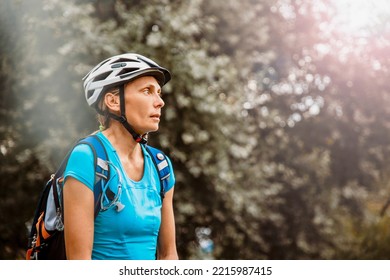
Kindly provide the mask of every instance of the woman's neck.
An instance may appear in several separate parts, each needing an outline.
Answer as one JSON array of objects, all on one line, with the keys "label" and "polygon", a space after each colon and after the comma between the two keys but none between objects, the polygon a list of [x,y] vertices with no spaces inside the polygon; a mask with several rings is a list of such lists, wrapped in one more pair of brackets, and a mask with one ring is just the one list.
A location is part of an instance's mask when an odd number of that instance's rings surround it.
[{"label": "woman's neck", "polygon": [[130,134],[120,123],[112,122],[109,128],[108,128],[102,132],[114,147],[120,157],[124,157],[126,158],[133,159],[140,155],[141,149],[140,144],[136,142]]}]

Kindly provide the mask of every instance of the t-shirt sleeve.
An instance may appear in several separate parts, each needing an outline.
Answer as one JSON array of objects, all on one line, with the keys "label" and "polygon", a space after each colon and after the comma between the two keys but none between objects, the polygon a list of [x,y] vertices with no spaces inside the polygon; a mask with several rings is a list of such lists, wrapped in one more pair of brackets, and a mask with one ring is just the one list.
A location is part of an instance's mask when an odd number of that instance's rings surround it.
[{"label": "t-shirt sleeve", "polygon": [[64,173],[64,178],[65,182],[69,177],[72,177],[79,181],[85,185],[93,191],[94,185],[95,174],[94,167],[94,155],[92,149],[88,145],[84,144],[80,144],[75,147],[71,153]]},{"label": "t-shirt sleeve", "polygon": [[170,170],[170,177],[169,175],[168,179],[167,190],[166,188],[165,193],[172,189],[174,187],[175,183],[175,177],[173,167],[171,161],[167,155],[166,157],[166,161],[167,159]]}]

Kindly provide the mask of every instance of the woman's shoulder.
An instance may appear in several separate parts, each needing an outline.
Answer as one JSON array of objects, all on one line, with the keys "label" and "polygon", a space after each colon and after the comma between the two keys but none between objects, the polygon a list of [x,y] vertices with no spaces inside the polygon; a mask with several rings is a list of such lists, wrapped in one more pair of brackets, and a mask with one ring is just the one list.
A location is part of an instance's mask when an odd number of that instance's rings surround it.
[{"label": "woman's shoulder", "polygon": [[95,175],[94,168],[94,164],[95,160],[94,159],[95,155],[90,145],[84,144],[76,144],[72,150],[69,157],[64,174],[65,181],[68,176],[73,177],[86,185],[92,190]]}]

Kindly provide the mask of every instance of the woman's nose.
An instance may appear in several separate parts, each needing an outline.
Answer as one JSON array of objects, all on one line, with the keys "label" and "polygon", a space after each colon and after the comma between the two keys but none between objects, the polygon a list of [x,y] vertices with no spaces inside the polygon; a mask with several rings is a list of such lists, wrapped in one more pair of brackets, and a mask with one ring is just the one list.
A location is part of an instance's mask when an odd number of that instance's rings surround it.
[{"label": "woman's nose", "polygon": [[158,107],[162,108],[165,104],[165,102],[163,100],[161,95],[160,94],[156,94],[157,97],[155,101],[155,106]]}]

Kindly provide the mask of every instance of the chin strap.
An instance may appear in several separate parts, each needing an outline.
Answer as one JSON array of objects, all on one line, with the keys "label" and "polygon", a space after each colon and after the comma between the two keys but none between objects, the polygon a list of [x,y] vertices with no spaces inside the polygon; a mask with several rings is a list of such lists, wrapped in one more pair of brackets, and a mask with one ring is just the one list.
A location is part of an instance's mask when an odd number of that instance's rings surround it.
[{"label": "chin strap", "polygon": [[146,144],[147,142],[147,133],[146,133],[142,135],[138,134],[128,122],[126,117],[125,106],[124,90],[124,86],[123,84],[120,88],[119,96],[120,98],[120,108],[121,114],[120,116],[113,114],[109,112],[108,114],[110,118],[114,119],[120,122],[131,135],[136,142],[142,144]]},{"label": "chin strap", "polygon": [[147,142],[147,134],[141,135],[135,132],[135,131],[132,127],[128,122],[127,119],[123,113],[121,113],[123,114],[119,117],[111,113],[109,114],[115,116],[115,119],[119,121],[126,129],[132,136],[135,141],[141,144],[146,144]]}]

